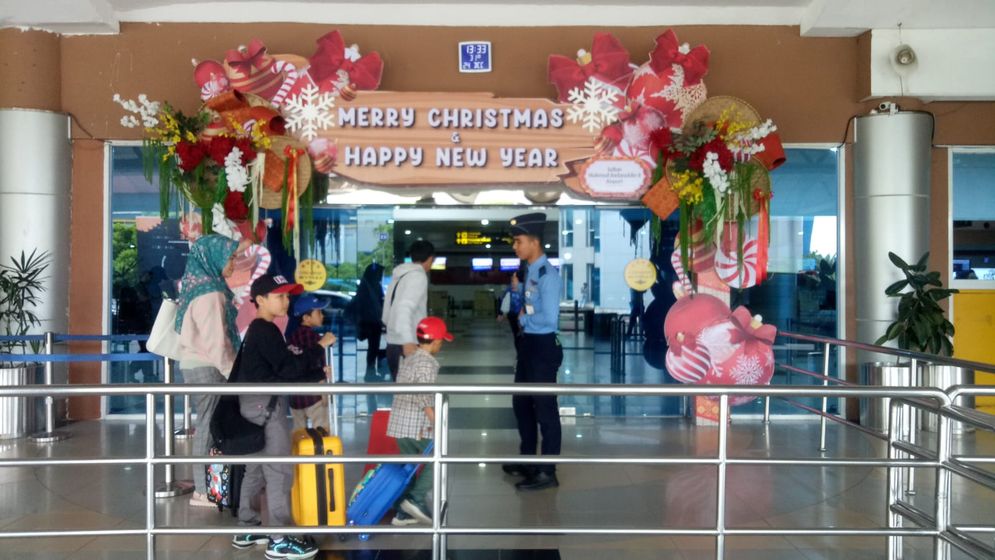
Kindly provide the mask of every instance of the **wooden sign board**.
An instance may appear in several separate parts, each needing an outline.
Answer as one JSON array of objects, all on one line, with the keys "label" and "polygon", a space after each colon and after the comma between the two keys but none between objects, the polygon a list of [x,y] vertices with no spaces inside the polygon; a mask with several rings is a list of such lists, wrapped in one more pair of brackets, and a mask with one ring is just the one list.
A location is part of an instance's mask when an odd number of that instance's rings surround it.
[{"label": "wooden sign board", "polygon": [[594,155],[596,135],[567,119],[569,106],[544,99],[501,99],[487,93],[406,93],[373,91],[360,93],[350,101],[336,97],[332,114],[335,126],[319,131],[318,135],[336,143],[337,153],[334,173],[357,182],[384,185],[462,185],[516,183],[559,183],[570,171],[567,164],[587,159]]}]

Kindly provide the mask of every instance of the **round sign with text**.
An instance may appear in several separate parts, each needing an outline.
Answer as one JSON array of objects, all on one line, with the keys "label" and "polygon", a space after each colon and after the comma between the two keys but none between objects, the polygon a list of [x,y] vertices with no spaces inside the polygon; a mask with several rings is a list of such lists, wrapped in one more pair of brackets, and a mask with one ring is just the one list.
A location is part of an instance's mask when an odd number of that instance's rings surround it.
[{"label": "round sign with text", "polygon": [[627,264],[624,270],[624,278],[627,285],[632,289],[643,292],[651,288],[657,282],[657,270],[655,265],[648,259],[634,259]]},{"label": "round sign with text", "polygon": [[296,273],[296,282],[302,285],[306,291],[314,291],[320,289],[324,286],[327,279],[327,270],[321,261],[313,260],[303,260],[298,265]]}]

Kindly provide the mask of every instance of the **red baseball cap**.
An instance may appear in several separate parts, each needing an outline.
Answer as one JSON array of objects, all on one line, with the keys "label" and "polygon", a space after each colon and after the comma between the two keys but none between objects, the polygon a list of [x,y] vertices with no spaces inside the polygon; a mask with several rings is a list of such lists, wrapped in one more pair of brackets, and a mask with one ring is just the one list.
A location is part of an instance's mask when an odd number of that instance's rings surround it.
[{"label": "red baseball cap", "polygon": [[448,330],[444,320],[438,317],[430,316],[421,320],[417,326],[416,335],[419,340],[426,341],[437,340],[441,339],[451,343],[454,339],[453,335]]}]

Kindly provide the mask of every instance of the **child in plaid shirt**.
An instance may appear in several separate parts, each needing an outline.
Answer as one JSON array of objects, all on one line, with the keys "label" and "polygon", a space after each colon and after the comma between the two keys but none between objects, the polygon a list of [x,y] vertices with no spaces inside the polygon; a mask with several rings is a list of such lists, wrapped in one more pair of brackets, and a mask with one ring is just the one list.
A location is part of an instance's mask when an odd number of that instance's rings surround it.
[{"label": "child in plaid shirt", "polygon": [[[432,441],[432,428],[434,424],[434,396],[430,394],[395,394],[386,434],[397,439],[399,451],[403,454],[421,455]],[[426,317],[418,323],[416,331],[418,349],[411,355],[402,359],[396,383],[419,383],[432,384],[436,382],[440,366],[434,355],[440,351],[444,341],[451,342],[453,338],[444,321],[437,317]],[[419,522],[432,524],[431,510],[425,505],[425,498],[432,485],[433,477],[432,465],[426,463],[398,503],[398,515],[391,521],[394,526],[410,525]]]},{"label": "child in plaid shirt", "polygon": [[[311,294],[305,294],[298,299],[294,305],[293,311],[295,316],[300,317],[301,324],[291,335],[288,340],[288,347],[296,353],[300,353],[310,348],[318,347],[319,336],[313,329],[323,324],[324,320],[322,310],[328,306],[328,302],[323,302]],[[327,397],[312,395],[291,395],[290,400],[290,407],[293,420],[293,430],[300,430],[307,427],[307,421],[311,419],[311,428],[323,427],[326,431],[330,430],[328,412],[328,402]],[[310,365],[313,370],[322,370],[326,376],[331,372],[325,361],[324,352],[320,360]],[[336,341],[333,334],[332,345]]]}]

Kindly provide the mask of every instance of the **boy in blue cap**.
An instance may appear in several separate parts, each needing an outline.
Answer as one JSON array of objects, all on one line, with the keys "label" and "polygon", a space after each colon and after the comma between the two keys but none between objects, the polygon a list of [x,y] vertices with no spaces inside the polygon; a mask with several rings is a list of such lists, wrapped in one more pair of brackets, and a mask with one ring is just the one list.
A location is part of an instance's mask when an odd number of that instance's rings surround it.
[{"label": "boy in blue cap", "polygon": [[[299,327],[291,334],[288,340],[288,347],[296,353],[304,352],[311,348],[318,348],[319,335],[313,329],[320,326],[325,322],[322,310],[328,307],[329,302],[324,302],[312,294],[303,294],[295,303],[293,309],[294,316],[299,318],[301,322]],[[289,398],[294,430],[306,429],[308,419],[314,429],[320,427],[330,431],[328,415],[328,401],[326,397],[315,395],[294,395]],[[316,369],[321,369],[325,376],[331,374],[323,353],[320,362],[311,366]],[[332,344],[336,343],[335,338],[332,334]]]}]

